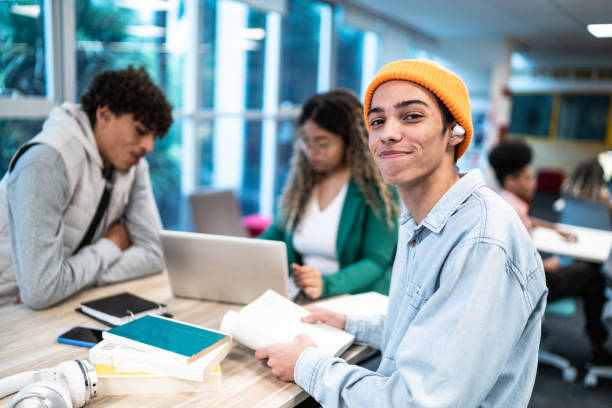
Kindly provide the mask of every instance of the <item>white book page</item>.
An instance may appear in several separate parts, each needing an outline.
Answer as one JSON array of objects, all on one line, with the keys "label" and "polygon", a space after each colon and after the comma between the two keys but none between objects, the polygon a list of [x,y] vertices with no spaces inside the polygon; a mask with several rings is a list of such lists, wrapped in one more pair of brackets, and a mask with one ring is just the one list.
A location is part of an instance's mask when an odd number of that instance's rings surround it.
[{"label": "white book page", "polygon": [[239,342],[250,348],[256,350],[274,343],[292,341],[296,335],[303,333],[308,335],[323,352],[336,356],[342,354],[354,340],[354,336],[341,330],[322,324],[309,324],[300,322],[300,318],[309,314],[307,310],[299,306],[273,291],[267,290],[264,294],[237,313],[230,311],[225,315],[221,324],[221,330],[229,333]]},{"label": "white book page", "polygon": [[318,307],[347,315],[373,316],[379,314],[386,315],[388,309],[389,297],[376,292],[368,292],[355,295],[345,295],[311,304]]}]

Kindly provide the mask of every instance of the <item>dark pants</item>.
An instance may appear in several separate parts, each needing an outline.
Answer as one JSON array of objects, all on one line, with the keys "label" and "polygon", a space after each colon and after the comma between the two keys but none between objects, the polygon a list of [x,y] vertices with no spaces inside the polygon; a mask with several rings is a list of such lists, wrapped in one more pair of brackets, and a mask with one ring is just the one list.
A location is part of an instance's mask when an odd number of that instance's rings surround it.
[{"label": "dark pants", "polygon": [[549,291],[548,296],[548,301],[553,301],[565,297],[579,297],[583,300],[585,312],[586,324],[586,332],[593,344],[600,344],[606,341],[608,333],[601,321],[601,317],[602,309],[606,300],[604,295],[605,285],[605,281],[599,270],[600,265],[591,263],[578,261],[569,265],[561,267],[556,273],[546,273],[546,280]]}]

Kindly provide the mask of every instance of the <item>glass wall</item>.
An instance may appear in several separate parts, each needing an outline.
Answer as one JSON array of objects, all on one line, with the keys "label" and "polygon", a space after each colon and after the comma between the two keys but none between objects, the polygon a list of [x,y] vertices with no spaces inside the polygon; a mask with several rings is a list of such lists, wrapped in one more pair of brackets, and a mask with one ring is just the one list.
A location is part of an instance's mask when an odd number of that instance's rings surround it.
[{"label": "glass wall", "polygon": [[13,97],[18,95],[37,96],[46,96],[44,33],[44,10],[42,1],[0,1],[0,97],[6,96]]},{"label": "glass wall", "polygon": [[[376,56],[364,46],[364,33],[337,19],[338,10],[331,4],[312,0],[288,0],[285,14],[253,7],[238,0],[185,0],[137,1],[83,0],[62,3],[50,12],[71,16],[74,20],[45,32],[44,21],[62,21],[56,18],[45,20],[43,0],[0,2],[0,98],[18,93],[52,99],[46,89],[46,43],[51,32],[66,34],[68,30],[75,30],[73,43],[60,42],[60,55],[75,55],[73,70],[62,71],[62,81],[71,83],[77,100],[86,90],[92,78],[103,70],[124,68],[130,65],[145,67],[155,82],[163,89],[174,108],[175,123],[166,137],[156,141],[154,151],[148,157],[153,188],[165,228],[186,228],[185,197],[200,186],[232,189],[236,192],[244,214],[257,213],[272,214],[285,182],[289,168],[294,134],[294,121],[303,102],[312,95],[337,86],[347,87],[360,94],[363,81],[362,63],[365,57],[375,62]],[[48,111],[41,109],[26,119],[14,118],[0,112],[0,164],[4,170],[16,148],[39,131]],[[74,7],[73,13],[62,14],[66,8]]]},{"label": "glass wall", "polygon": [[342,24],[342,13],[336,13],[336,14],[336,31],[338,51],[337,56],[336,85],[353,90],[357,95],[361,95],[363,61],[364,41],[365,33],[352,27]]},{"label": "glass wall", "polygon": [[163,226],[167,229],[174,229],[179,228],[182,221],[180,217],[181,206],[181,193],[180,189],[181,179],[181,157],[182,153],[181,142],[181,134],[182,120],[175,120],[167,135],[161,139],[157,139],[154,146],[153,152],[146,157],[149,164],[150,175],[153,191],[162,219]]},{"label": "glass wall", "polygon": [[283,107],[302,104],[312,95],[317,92],[318,70],[321,48],[321,41],[325,39],[325,35],[321,36],[323,13],[331,14],[331,7],[326,4],[305,0],[289,1],[289,11],[282,22],[281,57],[280,100]]},{"label": "glass wall", "polygon": [[157,84],[163,89],[172,105],[176,108],[180,107],[182,102],[182,78],[185,49],[186,19],[179,2],[119,2],[111,0],[86,0],[76,2],[76,26],[77,88],[78,96],[82,95],[95,74],[107,69],[125,68],[129,65],[144,66]]},{"label": "glass wall", "polygon": [[8,168],[11,159],[21,145],[34,136],[42,129],[43,120],[38,119],[30,120],[4,120],[0,119],[0,133],[2,142],[0,144],[0,171],[3,175]]}]

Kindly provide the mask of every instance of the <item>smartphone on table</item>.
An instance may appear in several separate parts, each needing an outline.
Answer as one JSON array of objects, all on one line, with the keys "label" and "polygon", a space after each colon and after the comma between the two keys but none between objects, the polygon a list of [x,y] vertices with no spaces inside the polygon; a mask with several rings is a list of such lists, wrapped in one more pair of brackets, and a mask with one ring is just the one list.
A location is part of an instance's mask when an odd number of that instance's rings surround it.
[{"label": "smartphone on table", "polygon": [[102,332],[105,330],[80,326],[76,326],[59,335],[57,339],[58,342],[68,344],[91,348],[92,347],[102,340]]}]

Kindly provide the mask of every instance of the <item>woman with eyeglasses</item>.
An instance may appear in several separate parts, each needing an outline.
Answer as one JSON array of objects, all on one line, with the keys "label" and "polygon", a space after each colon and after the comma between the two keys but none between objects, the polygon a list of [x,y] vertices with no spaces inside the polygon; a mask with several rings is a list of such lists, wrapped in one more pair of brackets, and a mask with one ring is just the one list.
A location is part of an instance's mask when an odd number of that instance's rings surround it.
[{"label": "woman with eyeglasses", "polygon": [[368,150],[368,136],[364,121],[361,103],[351,91],[338,89],[329,92],[312,96],[304,105],[298,121],[299,126],[292,159],[290,173],[281,198],[279,213],[272,224],[260,237],[266,239],[285,241],[287,247],[291,278],[290,294],[293,299],[301,292],[311,299],[315,299],[348,293],[375,291],[387,294],[390,282],[391,266],[396,246],[398,222],[398,201],[396,192],[385,184]]}]

